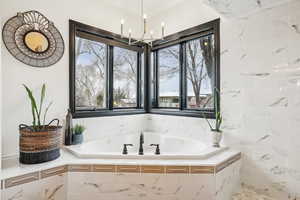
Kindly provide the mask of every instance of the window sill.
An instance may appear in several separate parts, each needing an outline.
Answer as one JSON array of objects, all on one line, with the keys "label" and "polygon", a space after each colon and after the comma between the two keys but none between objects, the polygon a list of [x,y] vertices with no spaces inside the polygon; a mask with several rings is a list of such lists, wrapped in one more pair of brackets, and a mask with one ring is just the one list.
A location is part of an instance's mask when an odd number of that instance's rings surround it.
[{"label": "window sill", "polygon": [[214,111],[208,111],[190,110],[186,110],[162,109],[154,108],[148,113],[153,114],[165,115],[176,116],[194,117],[199,118],[204,118],[204,117],[208,119],[215,119],[215,115]]},{"label": "window sill", "polygon": [[115,109],[115,110],[91,111],[77,111],[72,113],[74,119],[75,118],[84,118],[101,117],[116,116],[129,115],[144,114],[147,112],[143,109]]}]

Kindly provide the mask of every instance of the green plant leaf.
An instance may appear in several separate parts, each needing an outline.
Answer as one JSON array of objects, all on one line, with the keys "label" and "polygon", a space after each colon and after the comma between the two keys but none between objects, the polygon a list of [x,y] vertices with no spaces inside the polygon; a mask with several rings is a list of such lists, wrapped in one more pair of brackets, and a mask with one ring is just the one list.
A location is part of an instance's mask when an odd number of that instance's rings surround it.
[{"label": "green plant leaf", "polygon": [[219,110],[219,104],[218,103],[220,100],[220,92],[218,88],[216,87],[214,87],[214,102],[216,111],[219,112],[220,108]]},{"label": "green plant leaf", "polygon": [[205,119],[211,130],[213,129],[211,124],[207,118],[205,117],[204,113],[201,113],[203,118]]},{"label": "green plant leaf", "polygon": [[85,130],[86,128],[82,125],[76,124],[74,128],[73,129],[74,134],[82,134]]},{"label": "green plant leaf", "polygon": [[222,122],[222,117],[220,112],[217,112],[216,119],[216,129],[219,130],[220,130],[220,129]]},{"label": "green plant leaf", "polygon": [[49,109],[53,103],[54,102],[50,102],[48,106],[46,107],[43,119],[43,123],[45,127],[46,114],[47,115]]},{"label": "green plant leaf", "polygon": [[218,88],[214,87],[214,104],[216,112],[215,113],[215,120],[214,129],[213,127],[209,121],[202,112],[203,119],[204,117],[207,122],[211,130],[218,131],[220,131],[220,129],[222,122],[222,118],[219,107],[218,103],[217,103],[219,98],[220,90],[219,92]]},{"label": "green plant leaf", "polygon": [[41,94],[40,105],[38,113],[38,119],[40,125],[40,118],[43,104],[45,97],[46,87],[44,83],[42,87]]},{"label": "green plant leaf", "polygon": [[27,92],[29,98],[31,102],[32,113],[33,117],[33,126],[35,130],[36,128],[36,114],[38,117],[38,112],[36,102],[32,92],[24,83],[23,85]]}]

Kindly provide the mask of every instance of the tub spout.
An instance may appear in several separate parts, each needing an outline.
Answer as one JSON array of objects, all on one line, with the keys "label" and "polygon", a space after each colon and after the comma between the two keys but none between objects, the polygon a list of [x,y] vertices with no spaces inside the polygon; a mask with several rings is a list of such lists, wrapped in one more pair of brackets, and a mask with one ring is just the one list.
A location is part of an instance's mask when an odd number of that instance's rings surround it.
[{"label": "tub spout", "polygon": [[139,155],[144,155],[143,145],[144,143],[144,136],[142,132],[140,135],[139,153]]}]

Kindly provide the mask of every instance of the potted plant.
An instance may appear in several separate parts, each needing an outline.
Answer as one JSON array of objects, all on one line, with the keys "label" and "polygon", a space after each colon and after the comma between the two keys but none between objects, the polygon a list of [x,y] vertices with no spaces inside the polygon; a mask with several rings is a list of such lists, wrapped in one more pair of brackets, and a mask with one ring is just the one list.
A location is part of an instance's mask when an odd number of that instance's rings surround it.
[{"label": "potted plant", "polygon": [[210,128],[212,133],[212,137],[213,147],[220,147],[220,143],[222,139],[222,130],[221,132],[220,127],[222,123],[222,117],[220,112],[217,112],[216,115],[215,123],[215,127],[213,127],[209,121],[205,118]]},{"label": "potted plant", "polygon": [[[209,126],[212,133],[212,139],[213,147],[217,147],[218,148],[220,147],[220,143],[221,141],[223,136],[221,128],[221,123],[222,125],[223,120],[222,116],[219,110],[218,104],[219,103],[215,102],[215,107],[217,111],[216,110],[215,117],[215,126],[213,126],[205,116],[203,116],[207,122]],[[215,88],[214,93],[215,97],[218,98],[219,96],[219,92],[217,88]]]},{"label": "potted plant", "polygon": [[[32,125],[28,125],[22,124],[19,125],[20,139],[19,143],[20,151],[20,155],[19,159],[21,163],[26,164],[35,164],[50,161],[60,157],[61,135],[62,126],[59,126],[59,119],[54,119],[47,124],[45,123],[47,113],[49,109],[52,104],[52,101],[47,107],[43,108],[46,90],[45,84],[43,84],[41,91],[41,95],[39,105],[37,103],[32,91],[25,85],[23,85],[26,91],[28,96],[31,103],[31,109],[33,120]],[[50,125],[56,121],[57,125]]]},{"label": "potted plant", "polygon": [[82,125],[76,124],[73,130],[73,134],[72,141],[73,145],[80,144],[83,142],[83,132],[84,132],[86,128]]}]

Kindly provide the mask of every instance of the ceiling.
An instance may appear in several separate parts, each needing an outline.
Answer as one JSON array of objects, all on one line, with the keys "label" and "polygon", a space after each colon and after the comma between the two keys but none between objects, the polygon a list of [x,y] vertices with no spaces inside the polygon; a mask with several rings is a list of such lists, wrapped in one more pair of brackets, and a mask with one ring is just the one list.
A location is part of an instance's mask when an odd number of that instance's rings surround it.
[{"label": "ceiling", "polygon": [[[144,0],[144,11],[147,15],[152,16],[164,11],[184,1],[184,0],[148,0]],[[109,4],[115,7],[122,8],[120,9],[125,9],[126,11],[131,13],[135,15],[140,15],[141,9],[141,0],[102,0]],[[189,1],[187,0],[185,0],[185,1]]]},{"label": "ceiling", "polygon": [[[268,8],[272,8],[273,7],[287,2],[292,0],[144,0],[144,12],[149,16],[154,16],[171,8],[185,1],[187,3],[194,3],[198,1],[202,2],[212,8],[225,17],[238,17],[245,16],[254,12]],[[115,7],[123,9],[128,12],[134,15],[140,15],[141,9],[140,10],[141,4],[141,0],[102,0],[105,2]]]},{"label": "ceiling", "polygon": [[287,2],[292,0],[203,0],[204,3],[208,5],[214,9],[222,15],[226,17],[241,17],[246,16],[252,13],[266,9],[271,8],[276,6]]}]

